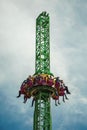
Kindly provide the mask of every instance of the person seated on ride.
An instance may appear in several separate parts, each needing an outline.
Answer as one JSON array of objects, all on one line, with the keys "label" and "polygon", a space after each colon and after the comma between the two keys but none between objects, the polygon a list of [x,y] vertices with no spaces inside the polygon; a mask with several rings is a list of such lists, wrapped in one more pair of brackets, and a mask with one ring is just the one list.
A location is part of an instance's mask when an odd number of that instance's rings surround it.
[{"label": "person seated on ride", "polygon": [[50,74],[50,78],[49,76],[47,80],[47,85],[52,87],[54,83],[54,80]]},{"label": "person seated on ride", "polygon": [[37,86],[38,85],[37,80],[38,80],[38,76],[36,75],[34,78],[33,82],[34,86]]},{"label": "person seated on ride", "polygon": [[41,84],[43,85],[47,85],[46,78],[47,77],[42,77]]},{"label": "person seated on ride", "polygon": [[64,96],[65,92],[65,88],[61,87],[59,89],[59,96]]},{"label": "person seated on ride", "polygon": [[25,94],[27,86],[27,80],[24,80],[21,86],[19,91],[19,95],[16,97],[18,98],[22,95],[20,94]]},{"label": "person seated on ride", "polygon": [[65,88],[65,85],[63,80],[60,80],[60,86],[64,88]]},{"label": "person seated on ride", "polygon": [[55,81],[54,87],[58,90],[60,86],[60,81],[58,76]]},{"label": "person seated on ride", "polygon": [[59,95],[59,91],[60,83],[59,77],[57,77],[53,79],[56,79],[54,83],[54,87]]},{"label": "person seated on ride", "polygon": [[[68,99],[66,95],[65,88],[66,87],[62,86],[62,83],[59,89],[59,96],[63,96],[63,102],[65,102],[64,97],[64,95],[67,100],[68,100]],[[62,80],[61,83],[63,82]]]},{"label": "person seated on ride", "polygon": [[67,94],[71,94],[69,91],[68,87],[64,84],[63,80],[61,80],[61,85],[64,89],[65,87],[65,90]]},{"label": "person seated on ride", "polygon": [[31,76],[30,75],[27,79],[27,83],[28,87],[32,87],[33,85],[33,80]]},{"label": "person seated on ride", "polygon": [[60,81],[59,94],[61,96],[63,96],[65,92],[65,89],[63,80],[60,80]]},{"label": "person seated on ride", "polygon": [[54,93],[56,94],[51,97],[55,100],[55,104],[57,107],[57,101],[58,99],[58,104],[60,104],[59,100],[59,96],[57,91]]},{"label": "person seated on ride", "polygon": [[22,82],[24,83],[22,83],[20,88],[24,86],[27,82],[27,79]]},{"label": "person seated on ride", "polygon": [[41,75],[37,75],[34,79],[34,86],[42,85],[42,76]]},{"label": "person seated on ride", "polygon": [[22,103],[26,103],[27,99],[31,97],[30,93],[25,92],[27,93],[24,94],[24,102]]}]

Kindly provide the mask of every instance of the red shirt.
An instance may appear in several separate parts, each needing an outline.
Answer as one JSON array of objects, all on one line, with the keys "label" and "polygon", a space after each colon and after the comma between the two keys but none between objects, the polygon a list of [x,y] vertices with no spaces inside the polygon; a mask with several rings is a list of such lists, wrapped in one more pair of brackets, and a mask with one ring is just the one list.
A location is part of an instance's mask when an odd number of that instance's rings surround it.
[{"label": "red shirt", "polygon": [[59,88],[60,86],[60,82],[55,82],[55,88]]},{"label": "red shirt", "polygon": [[53,83],[53,79],[48,79],[47,81],[47,85],[50,86],[51,86],[55,83]]}]

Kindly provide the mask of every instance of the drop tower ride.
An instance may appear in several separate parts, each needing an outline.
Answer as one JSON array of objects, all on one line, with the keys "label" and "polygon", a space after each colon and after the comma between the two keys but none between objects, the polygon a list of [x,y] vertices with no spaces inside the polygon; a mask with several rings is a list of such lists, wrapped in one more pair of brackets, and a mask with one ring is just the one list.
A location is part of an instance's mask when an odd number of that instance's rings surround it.
[{"label": "drop tower ride", "polygon": [[[42,12],[38,17],[36,20],[36,54],[35,71],[35,75],[41,74],[50,75],[48,76],[52,75],[50,71],[50,36],[49,32],[50,34],[49,25],[50,24],[49,21],[50,21],[49,18],[49,14],[45,13],[47,12]],[[38,90],[36,87],[35,90],[36,88],[35,92],[36,91],[35,97],[36,99],[35,103],[34,118],[34,130],[52,130],[51,112],[50,105],[50,98],[53,92],[55,92],[55,89],[46,85],[42,85],[44,86],[38,86]]]},{"label": "drop tower ride", "polygon": [[68,99],[66,95],[66,94],[70,94],[68,87],[63,84],[63,80],[59,80],[59,77],[57,77],[55,78],[53,74],[50,71],[50,29],[49,31],[50,21],[49,15],[47,12],[43,12],[37,17],[36,22],[36,51],[35,68],[35,72],[33,76],[29,76],[22,84],[20,88],[19,95],[16,97],[20,97],[22,93],[24,96],[24,104],[29,98],[33,97],[33,104],[35,101],[34,109],[33,126],[33,130],[52,130],[52,126],[51,111],[51,107],[50,102],[51,104],[51,98],[55,100],[56,103],[57,99],[59,104],[59,97],[61,96],[63,97],[63,101],[65,102],[64,97],[64,95],[66,99]]}]

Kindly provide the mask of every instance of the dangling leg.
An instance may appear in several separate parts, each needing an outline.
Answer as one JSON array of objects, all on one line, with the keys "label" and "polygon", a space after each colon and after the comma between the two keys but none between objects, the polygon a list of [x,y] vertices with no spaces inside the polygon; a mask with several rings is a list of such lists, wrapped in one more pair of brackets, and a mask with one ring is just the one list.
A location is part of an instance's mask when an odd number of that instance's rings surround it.
[{"label": "dangling leg", "polygon": [[58,104],[60,105],[59,98],[58,100]]},{"label": "dangling leg", "polygon": [[24,94],[24,102],[22,103],[26,103],[27,99],[27,98]]},{"label": "dangling leg", "polygon": [[21,91],[19,91],[19,95],[17,97],[18,99],[21,95]]},{"label": "dangling leg", "polygon": [[71,94],[69,91],[68,87],[66,85],[65,87],[67,94]]},{"label": "dangling leg", "polygon": [[57,102],[56,101],[58,100],[55,100],[55,104],[57,107]]},{"label": "dangling leg", "polygon": [[33,103],[34,105],[35,98],[33,98],[31,107],[33,107]]},{"label": "dangling leg", "polygon": [[66,99],[68,100],[67,96],[65,95],[67,94],[64,94]]},{"label": "dangling leg", "polygon": [[64,95],[63,96],[63,102],[65,102]]}]

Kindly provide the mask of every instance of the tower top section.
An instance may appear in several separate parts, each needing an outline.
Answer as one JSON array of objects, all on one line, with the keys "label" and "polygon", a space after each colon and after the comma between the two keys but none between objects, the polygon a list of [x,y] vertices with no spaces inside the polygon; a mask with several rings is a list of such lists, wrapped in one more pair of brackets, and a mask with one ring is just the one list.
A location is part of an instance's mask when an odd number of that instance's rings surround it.
[{"label": "tower top section", "polygon": [[49,25],[50,21],[49,19],[49,15],[48,13],[44,11],[45,12],[43,12],[37,17],[36,22],[36,54],[35,69],[35,74],[50,74],[50,30]]},{"label": "tower top section", "polygon": [[49,17],[49,14],[45,11],[43,11],[37,18],[36,20],[40,18],[44,18],[44,19]]}]

